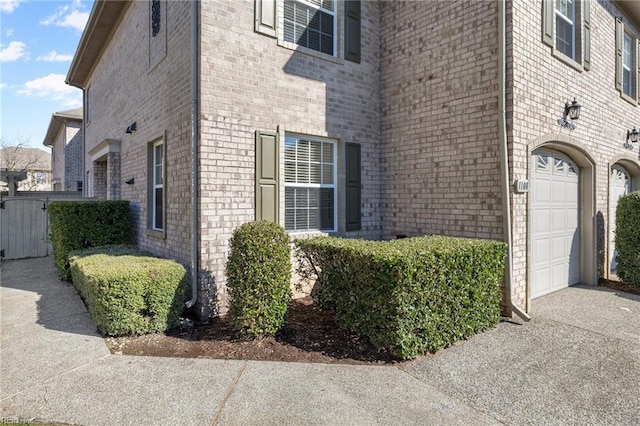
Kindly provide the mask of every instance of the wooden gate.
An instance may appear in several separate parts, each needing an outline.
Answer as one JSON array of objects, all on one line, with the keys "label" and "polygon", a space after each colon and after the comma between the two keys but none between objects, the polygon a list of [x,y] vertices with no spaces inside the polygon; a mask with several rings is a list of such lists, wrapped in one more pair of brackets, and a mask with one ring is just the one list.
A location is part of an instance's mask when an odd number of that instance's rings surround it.
[{"label": "wooden gate", "polygon": [[0,203],[0,254],[3,260],[18,259],[36,257],[44,257],[48,255],[48,221],[46,209],[47,201],[43,199],[20,197],[4,197]]},{"label": "wooden gate", "polygon": [[75,200],[81,199],[81,193],[47,192],[27,192],[14,196],[0,196],[0,260],[6,260],[41,257],[45,257],[52,253],[52,249],[48,241],[49,235],[49,225],[47,208],[50,201]]}]

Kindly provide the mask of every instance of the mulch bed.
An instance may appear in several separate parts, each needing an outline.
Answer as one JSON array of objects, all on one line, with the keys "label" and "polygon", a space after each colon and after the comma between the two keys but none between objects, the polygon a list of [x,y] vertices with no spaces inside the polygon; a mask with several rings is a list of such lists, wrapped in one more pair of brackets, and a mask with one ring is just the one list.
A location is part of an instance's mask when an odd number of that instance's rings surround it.
[{"label": "mulch bed", "polygon": [[606,279],[602,279],[599,281],[599,285],[618,291],[629,293],[637,295],[640,295],[640,289],[629,286],[619,281],[608,280]]},{"label": "mulch bed", "polygon": [[274,337],[266,337],[253,340],[245,338],[234,329],[228,317],[216,317],[208,323],[190,323],[177,329],[165,333],[131,337],[108,338],[107,342],[113,354],[199,358],[324,363],[353,364],[382,364],[395,362],[389,355],[380,352],[365,339],[340,329],[335,322],[331,314],[313,309],[313,303],[310,297],[290,301],[286,326]]}]

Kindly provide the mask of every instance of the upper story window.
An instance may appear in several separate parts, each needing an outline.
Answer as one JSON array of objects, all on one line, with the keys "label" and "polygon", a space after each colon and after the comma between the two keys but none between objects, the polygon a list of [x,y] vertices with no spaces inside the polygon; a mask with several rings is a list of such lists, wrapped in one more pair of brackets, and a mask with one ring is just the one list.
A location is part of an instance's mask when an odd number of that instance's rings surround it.
[{"label": "upper story window", "polygon": [[[361,0],[346,0],[340,3],[345,8],[338,10],[338,2],[334,0],[255,0],[255,32],[271,37],[278,38],[278,45],[291,49],[302,47],[299,51],[316,56],[329,55],[335,57],[342,57],[349,61],[361,63]],[[344,31],[341,35],[344,48],[340,53],[338,47],[338,22],[341,18],[344,23]]]},{"label": "upper story window", "polygon": [[284,41],[293,43],[320,52],[335,56],[336,32],[335,5],[334,0],[284,0],[283,33]]},{"label": "upper story window", "polygon": [[638,41],[631,28],[625,26],[621,19],[616,19],[616,87],[624,99],[635,104],[638,100],[638,81],[640,69],[638,67]]},{"label": "upper story window", "polygon": [[575,60],[576,44],[575,17],[575,6],[573,0],[556,0],[555,10],[556,20],[556,49],[565,55]]},{"label": "upper story window", "polygon": [[551,47],[553,55],[567,64],[578,70],[590,70],[590,2],[582,0],[543,0],[543,42]]}]

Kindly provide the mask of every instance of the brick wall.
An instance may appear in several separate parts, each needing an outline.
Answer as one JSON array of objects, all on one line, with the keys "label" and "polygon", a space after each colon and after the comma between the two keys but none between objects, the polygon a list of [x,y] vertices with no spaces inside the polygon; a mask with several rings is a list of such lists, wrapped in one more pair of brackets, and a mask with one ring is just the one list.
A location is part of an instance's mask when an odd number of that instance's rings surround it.
[{"label": "brick wall", "polygon": [[[108,184],[112,198],[128,199],[132,205],[137,243],[143,248],[157,255],[172,258],[186,265],[189,261],[191,194],[190,175],[190,1],[163,1],[161,5],[163,20],[161,29],[166,35],[166,55],[162,56],[157,48],[150,54],[150,2],[132,2],[89,79],[91,101],[91,120],[86,127],[86,153],[107,139],[120,140],[119,174],[116,165],[118,153],[109,154],[113,164],[110,173],[116,178],[102,188],[91,159],[87,154],[86,163],[95,196],[105,195]],[[166,172],[165,191],[167,227],[163,235],[147,232],[148,144],[164,137],[166,156]],[[136,121],[138,131],[128,134],[124,130]],[[134,177],[134,184],[128,185],[123,183]]]},{"label": "brick wall", "polygon": [[497,52],[497,2],[452,1],[398,1],[381,3],[381,148],[382,202],[381,211],[384,237],[392,238],[399,234],[409,235],[442,234],[458,236],[501,239],[503,234],[499,166]]},{"label": "brick wall", "polygon": [[[254,32],[254,2],[201,2],[201,140],[200,157],[201,265],[208,279],[200,297],[218,300],[223,310],[226,302],[224,268],[228,252],[228,240],[236,227],[255,218],[255,131],[280,131],[282,165],[283,161],[284,133],[291,132],[337,139],[339,152],[344,153],[344,142],[359,142],[362,147],[362,206],[363,214],[362,231],[350,234],[371,238],[380,238],[379,103],[378,78],[379,56],[378,44],[379,2],[362,2],[362,62],[358,64],[343,60],[344,4],[338,3],[338,58],[321,57],[281,46],[276,39]],[[340,155],[338,162],[339,229],[344,230],[343,206],[344,173]],[[284,225],[284,167],[281,167],[280,192],[280,222]]]}]

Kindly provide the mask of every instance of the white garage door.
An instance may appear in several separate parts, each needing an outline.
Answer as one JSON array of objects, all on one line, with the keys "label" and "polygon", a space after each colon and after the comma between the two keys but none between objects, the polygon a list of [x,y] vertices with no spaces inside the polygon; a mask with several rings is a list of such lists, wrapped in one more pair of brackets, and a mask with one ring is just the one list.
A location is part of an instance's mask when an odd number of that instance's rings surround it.
[{"label": "white garage door", "polygon": [[578,192],[579,170],[568,158],[561,154],[547,151],[534,153],[532,160],[531,205],[532,267],[531,298],[537,297],[566,287],[579,282],[579,240],[578,219],[579,207]]},{"label": "white garage door", "polygon": [[619,199],[630,192],[631,181],[628,173],[621,167],[617,166],[613,166],[611,170],[609,196],[609,239],[610,237],[609,252],[610,268],[611,272],[616,273],[617,265],[615,258],[616,254],[614,241],[615,233],[616,210]]}]

